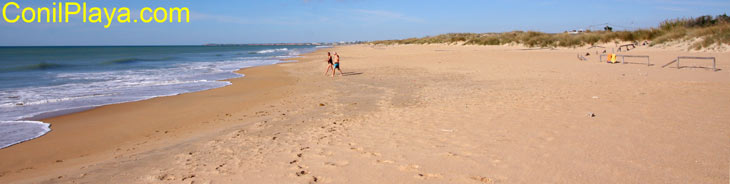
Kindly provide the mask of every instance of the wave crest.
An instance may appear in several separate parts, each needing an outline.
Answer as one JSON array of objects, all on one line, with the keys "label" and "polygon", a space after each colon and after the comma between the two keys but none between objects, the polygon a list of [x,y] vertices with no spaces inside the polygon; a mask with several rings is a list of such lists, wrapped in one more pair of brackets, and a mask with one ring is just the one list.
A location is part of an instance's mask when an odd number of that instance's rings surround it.
[{"label": "wave crest", "polygon": [[174,57],[165,57],[163,58],[155,58],[151,59],[145,58],[126,58],[110,60],[105,62],[102,63],[104,64],[126,64],[139,62],[152,61],[165,61],[175,59]]},{"label": "wave crest", "polygon": [[38,71],[56,69],[70,67],[74,65],[71,65],[60,64],[54,63],[42,62],[40,63],[27,65],[23,66],[15,67],[4,69],[0,69],[0,72],[10,72],[27,71],[40,70]]},{"label": "wave crest", "polygon": [[249,54],[263,54],[277,52],[284,51],[288,51],[288,48],[282,48],[278,49],[269,49],[252,52],[249,52]]}]

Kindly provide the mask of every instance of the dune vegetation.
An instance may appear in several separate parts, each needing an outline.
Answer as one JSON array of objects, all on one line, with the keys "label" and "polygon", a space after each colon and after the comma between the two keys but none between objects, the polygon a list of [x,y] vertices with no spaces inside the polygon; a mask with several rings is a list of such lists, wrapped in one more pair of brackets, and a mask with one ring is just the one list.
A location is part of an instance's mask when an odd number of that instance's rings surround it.
[{"label": "dune vegetation", "polygon": [[387,45],[396,44],[434,44],[439,43],[473,45],[490,45],[521,44],[530,47],[575,47],[605,43],[625,41],[632,42],[638,42],[649,41],[653,45],[676,41],[692,41],[692,49],[701,49],[717,44],[725,44],[730,45],[730,17],[725,14],[713,17],[708,15],[695,18],[684,18],[668,20],[663,22],[656,28],[642,29],[630,31],[612,31],[612,28],[608,27],[600,31],[593,31],[589,30],[579,33],[545,33],[533,31],[516,31],[500,33],[451,33],[419,38],[411,38],[399,40],[392,40],[374,41],[369,43],[376,44],[383,44]]}]

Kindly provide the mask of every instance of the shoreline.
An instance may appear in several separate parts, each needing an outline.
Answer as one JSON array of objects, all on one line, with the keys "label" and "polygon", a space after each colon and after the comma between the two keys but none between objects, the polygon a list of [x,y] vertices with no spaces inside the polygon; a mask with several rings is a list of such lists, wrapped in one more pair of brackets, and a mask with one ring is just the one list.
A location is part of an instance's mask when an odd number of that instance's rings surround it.
[{"label": "shoreline", "polygon": [[[42,124],[47,124],[50,129],[48,131],[40,133],[40,135],[29,139],[8,145],[4,147],[0,147],[2,149],[26,142],[43,136],[54,129],[49,127],[52,126],[46,120],[61,116],[78,113],[95,109],[101,107],[111,105],[134,102],[147,100],[156,98],[181,95],[188,93],[193,93],[205,91],[225,87],[233,84],[229,81],[232,79],[245,77],[245,75],[239,72],[243,69],[260,66],[266,66],[264,65],[255,65],[231,71],[229,73],[238,75],[238,76],[226,79],[216,80],[219,81],[227,81],[227,84],[219,87],[215,87],[196,91],[180,92],[171,94],[167,94],[151,96],[146,96],[128,101],[124,101],[91,105],[86,105],[77,107],[53,110],[44,112],[27,114],[18,119],[6,120],[9,122],[21,122],[27,121]],[[272,60],[276,60],[281,61],[275,64],[286,63],[300,55],[295,56],[286,55],[281,58],[277,56],[272,57]],[[312,50],[302,53],[303,54],[316,51],[321,48],[312,47]]]},{"label": "shoreline", "polygon": [[[238,96],[250,97],[252,99],[239,99],[247,103],[241,108],[249,109],[258,104],[279,98],[285,94],[275,93],[263,95],[265,99],[258,99],[262,91],[272,91],[276,92],[295,83],[278,65],[295,62],[300,56],[281,59],[281,63],[243,68],[233,72],[244,76],[222,80],[231,84],[221,87],[172,95],[160,96],[134,101],[116,103],[43,113],[23,120],[36,121],[49,124],[51,131],[39,137],[11,145],[0,150],[0,181],[20,179],[30,176],[26,171],[39,172],[51,171],[92,162],[100,157],[108,156],[117,146],[117,151],[129,143],[149,140],[150,135],[158,133],[169,134],[175,137],[157,141],[169,141],[182,138],[196,130],[212,131],[219,128],[215,127],[207,128],[198,124],[225,114],[219,112],[241,110],[230,106],[229,102],[215,102],[229,105],[213,110],[196,109],[206,111],[190,120],[185,123],[170,123],[170,118],[180,122],[182,118],[172,118],[158,117],[149,119],[139,118],[130,121],[120,117],[119,113],[135,116],[152,116],[158,113],[173,114],[169,112],[160,112],[159,104],[168,102],[183,103],[188,100],[204,103],[202,98],[215,99],[216,94],[227,93],[234,91],[242,92]],[[157,108],[157,110],[145,112],[136,108]],[[173,134],[169,129],[175,129],[184,133]],[[121,122],[132,123],[121,126]],[[318,52],[319,48],[307,53]],[[153,122],[155,121],[168,121],[167,123]],[[153,128],[147,127],[151,121]],[[105,133],[98,133],[102,128]],[[109,116],[120,118],[115,120]],[[100,119],[105,123],[98,123]]]}]

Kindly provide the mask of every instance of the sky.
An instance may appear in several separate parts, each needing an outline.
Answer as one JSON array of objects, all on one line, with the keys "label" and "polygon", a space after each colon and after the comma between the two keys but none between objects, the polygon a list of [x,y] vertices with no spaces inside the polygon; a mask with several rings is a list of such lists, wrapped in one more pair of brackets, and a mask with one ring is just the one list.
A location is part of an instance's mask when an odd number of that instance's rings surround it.
[{"label": "sky", "polygon": [[[138,17],[138,11],[145,7],[186,7],[190,9],[190,23],[130,23],[122,24],[115,22],[107,29],[103,24],[82,23],[81,16],[71,16],[70,23],[9,23],[0,18],[0,46],[57,46],[80,45],[196,45],[210,43],[295,43],[400,39],[458,32],[501,32],[519,30],[527,31],[558,32],[576,29],[600,29],[607,23],[614,25],[614,30],[656,27],[662,20],[722,14],[730,10],[730,0],[606,0],[596,1],[574,0],[551,1],[529,0],[336,0],[272,0],[260,1],[238,0],[120,0],[113,1],[103,0],[33,0],[13,0],[22,7],[53,7],[52,2],[87,2],[89,7],[130,7],[133,19]],[[16,15],[20,12],[11,7],[8,16]],[[10,0],[0,0],[0,5],[5,5]]]}]

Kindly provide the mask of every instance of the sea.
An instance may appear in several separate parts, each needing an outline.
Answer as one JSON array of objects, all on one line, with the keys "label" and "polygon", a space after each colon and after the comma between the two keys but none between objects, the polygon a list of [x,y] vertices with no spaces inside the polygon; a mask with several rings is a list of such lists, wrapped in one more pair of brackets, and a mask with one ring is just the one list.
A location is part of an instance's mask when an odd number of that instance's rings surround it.
[{"label": "sea", "polygon": [[324,46],[281,46],[237,45],[235,46],[91,46],[69,47],[0,47],[0,149],[42,136],[53,129],[50,125],[41,121],[46,118],[86,110],[104,105],[143,100],[152,98],[206,90],[230,85],[232,83],[222,80],[245,76],[234,72],[242,68],[288,62],[283,60],[304,53],[311,52]]}]

